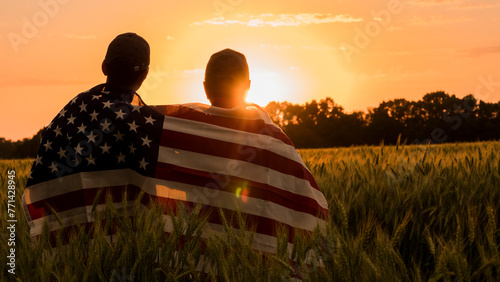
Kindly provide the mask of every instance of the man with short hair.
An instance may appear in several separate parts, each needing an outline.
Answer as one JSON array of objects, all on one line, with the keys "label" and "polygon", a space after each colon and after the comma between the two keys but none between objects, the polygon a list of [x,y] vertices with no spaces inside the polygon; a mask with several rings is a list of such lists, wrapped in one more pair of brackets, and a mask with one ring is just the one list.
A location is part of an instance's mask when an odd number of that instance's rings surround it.
[{"label": "man with short hair", "polygon": [[206,68],[204,86],[207,98],[213,106],[225,108],[232,108],[238,106],[246,105],[246,101],[245,101],[247,93],[250,88],[249,70],[246,57],[241,53],[231,49],[225,49],[213,54],[209,60]]}]

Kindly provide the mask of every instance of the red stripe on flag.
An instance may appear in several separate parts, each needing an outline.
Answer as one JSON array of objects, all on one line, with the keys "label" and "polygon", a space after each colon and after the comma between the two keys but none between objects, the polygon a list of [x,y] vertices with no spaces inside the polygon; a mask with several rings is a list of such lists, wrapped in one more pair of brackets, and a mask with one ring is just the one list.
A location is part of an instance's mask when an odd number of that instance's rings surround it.
[{"label": "red stripe on flag", "polygon": [[265,123],[265,121],[261,119],[254,119],[256,120],[237,118],[213,115],[201,112],[201,111],[180,105],[171,105],[173,106],[161,107],[157,107],[158,110],[167,116],[200,122],[205,123],[241,131],[269,136],[280,140],[286,144],[292,146],[294,146],[291,140],[277,126]]},{"label": "red stripe on flag", "polygon": [[326,217],[328,214],[328,209],[323,208],[312,198],[290,192],[264,183],[260,183],[237,177],[206,172],[177,166],[172,164],[158,163],[156,168],[157,170],[155,178],[188,184],[200,187],[204,187],[210,189],[214,189],[214,185],[222,191],[228,192],[236,194],[239,188],[242,192],[246,186],[248,192],[247,196],[271,202],[296,211],[310,214],[316,216]]},{"label": "red stripe on flag", "polygon": [[[49,198],[49,199],[28,205],[29,206],[38,204],[44,205],[48,204],[52,206],[54,211],[60,213],[75,208],[87,206],[92,206],[97,195],[102,188],[85,189],[84,202],[78,201],[75,205],[74,198],[81,196],[81,191],[77,191]],[[242,213],[245,219],[246,227],[250,229],[253,224],[257,226],[255,232],[271,236],[275,236],[277,226],[285,226],[292,238],[294,233],[294,228],[289,225],[266,217]],[[132,201],[136,199],[140,189],[139,187],[132,185],[125,186],[107,187],[98,201],[98,205],[102,205],[106,203],[107,194],[111,195],[113,203],[121,203],[124,191],[127,190],[127,200]],[[161,197],[145,194],[141,201],[141,203],[147,206],[153,201],[161,203],[164,209],[168,211],[176,211],[177,205],[181,203],[190,209],[194,209],[199,203],[184,201]],[[209,214],[208,222],[215,224],[222,224],[219,214],[219,208],[214,206],[206,205],[202,205],[203,214]],[[233,210],[221,208],[228,220],[228,224],[233,227],[238,227],[237,212]],[[51,210],[46,208],[44,216],[52,214]],[[31,218],[34,220],[39,218]]]},{"label": "red stripe on flag", "polygon": [[163,129],[160,146],[173,148],[209,155],[225,158],[244,161],[269,168],[276,171],[306,180],[317,190],[320,190],[311,173],[306,169],[300,163],[268,150],[214,139]]}]

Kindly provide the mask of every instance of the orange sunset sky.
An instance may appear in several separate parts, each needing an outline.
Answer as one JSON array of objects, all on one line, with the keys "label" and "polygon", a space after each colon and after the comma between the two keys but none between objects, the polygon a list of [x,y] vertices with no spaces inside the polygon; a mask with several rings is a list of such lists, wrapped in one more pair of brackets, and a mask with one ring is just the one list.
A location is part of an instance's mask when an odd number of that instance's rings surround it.
[{"label": "orange sunset sky", "polygon": [[0,1],[0,137],[15,140],[31,136],[48,123],[71,98],[105,80],[100,68],[109,42],[118,34],[131,31],[143,36],[151,45],[150,75],[139,92],[147,104],[164,104],[198,102],[207,103],[202,84],[206,64],[211,54],[227,47],[243,52],[249,63],[252,86],[247,100],[264,106],[272,100],[302,103],[330,96],[348,112],[377,106],[381,101],[397,98],[417,100],[427,93],[440,90],[462,97],[472,93],[479,99],[497,103],[500,99],[500,0],[434,0],[306,1],[290,0],[273,1],[237,0],[143,1],[46,0],[34,1]]}]

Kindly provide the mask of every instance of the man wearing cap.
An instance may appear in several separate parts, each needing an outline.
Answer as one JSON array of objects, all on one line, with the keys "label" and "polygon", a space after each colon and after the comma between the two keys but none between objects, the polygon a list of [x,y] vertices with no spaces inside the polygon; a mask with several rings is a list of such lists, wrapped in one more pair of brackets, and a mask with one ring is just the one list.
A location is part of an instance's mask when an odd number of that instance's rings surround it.
[{"label": "man wearing cap", "polygon": [[[150,59],[150,51],[149,44],[141,37],[134,33],[125,33],[118,36],[110,43],[104,60],[102,64],[102,71],[107,77],[106,85],[102,85],[105,89],[117,91],[134,92],[131,102],[135,104],[144,104],[141,98],[135,93],[140,87],[148,74]],[[125,95],[129,96],[130,94]]]},{"label": "man wearing cap", "polygon": [[[30,226],[32,236],[39,236],[41,232],[41,222],[47,219],[50,232],[64,226],[87,223],[92,220],[92,213],[85,208],[92,204],[96,190],[87,188],[103,187],[107,189],[116,183],[116,172],[122,170],[137,169],[142,173],[147,174],[152,166],[145,161],[155,150],[147,148],[153,140],[159,140],[159,133],[152,133],[152,128],[158,124],[162,116],[149,107],[141,107],[145,104],[136,92],[147,76],[150,62],[150,45],[140,36],[134,33],[125,33],[117,36],[109,45],[102,66],[103,73],[107,76],[106,83],[100,84],[76,96],[60,111],[43,131],[42,140],[30,173],[23,198],[25,215]],[[88,176],[90,172],[102,172],[112,171],[103,177]],[[60,222],[53,216],[56,211]]]}]

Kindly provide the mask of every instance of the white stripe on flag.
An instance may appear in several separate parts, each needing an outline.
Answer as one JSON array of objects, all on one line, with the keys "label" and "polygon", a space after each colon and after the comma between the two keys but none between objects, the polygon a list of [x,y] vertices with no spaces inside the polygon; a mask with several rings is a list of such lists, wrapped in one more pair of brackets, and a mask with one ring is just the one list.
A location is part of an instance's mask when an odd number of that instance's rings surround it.
[{"label": "white stripe on flag", "polygon": [[267,184],[285,191],[291,192],[295,194],[308,197],[317,201],[320,206],[327,209],[327,203],[322,193],[310,185],[309,181],[292,175],[282,173],[269,168],[242,161],[203,154],[181,150],[161,146],[159,152],[158,161],[183,167],[207,172],[244,178],[255,182]]}]

